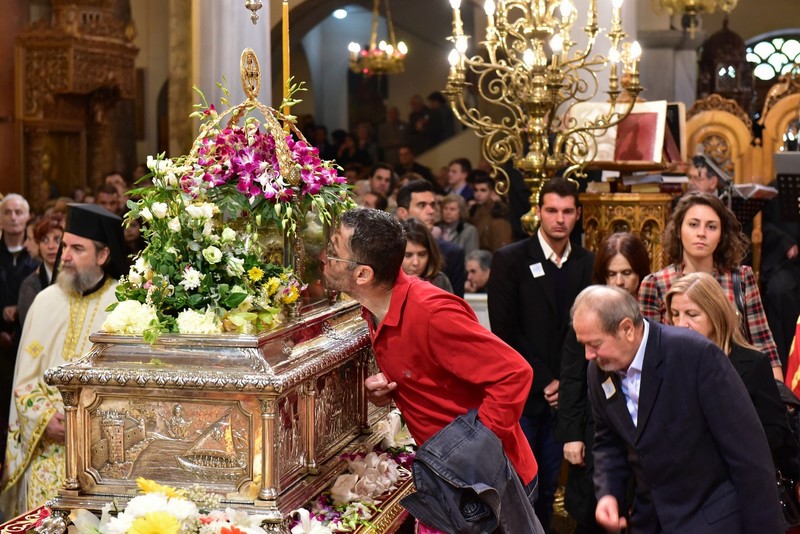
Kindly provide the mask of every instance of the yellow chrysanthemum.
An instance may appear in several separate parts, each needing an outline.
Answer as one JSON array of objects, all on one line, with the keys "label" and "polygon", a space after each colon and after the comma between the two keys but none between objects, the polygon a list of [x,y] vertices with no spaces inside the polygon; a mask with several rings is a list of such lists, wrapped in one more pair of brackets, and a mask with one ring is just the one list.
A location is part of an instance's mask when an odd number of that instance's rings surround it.
[{"label": "yellow chrysanthemum", "polygon": [[264,271],[257,267],[253,267],[248,271],[248,275],[251,281],[256,282],[260,281],[263,277],[264,275]]},{"label": "yellow chrysanthemum", "polygon": [[185,494],[183,491],[170,486],[162,485],[151,480],[142,478],[141,477],[136,479],[137,487],[144,493],[161,493],[169,498],[176,497],[181,497]]},{"label": "yellow chrysanthemum", "polygon": [[181,525],[177,518],[166,512],[162,511],[154,511],[146,514],[135,519],[128,530],[128,534],[179,534]]},{"label": "yellow chrysanthemum", "polygon": [[284,294],[281,300],[284,304],[290,304],[294,302],[298,299],[299,295],[299,291],[298,291],[297,287],[293,286],[289,289],[288,293]]},{"label": "yellow chrysanthemum", "polygon": [[278,288],[280,284],[280,279],[274,277],[269,279],[269,280],[265,285],[265,289],[268,295],[270,296],[274,295]]}]

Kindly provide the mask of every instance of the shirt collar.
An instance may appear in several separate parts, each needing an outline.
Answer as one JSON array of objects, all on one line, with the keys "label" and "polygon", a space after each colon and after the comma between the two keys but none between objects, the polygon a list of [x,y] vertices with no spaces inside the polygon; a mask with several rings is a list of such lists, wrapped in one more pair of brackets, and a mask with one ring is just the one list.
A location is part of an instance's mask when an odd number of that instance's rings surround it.
[{"label": "shirt collar", "polygon": [[635,356],[632,362],[627,370],[619,372],[622,377],[630,376],[634,372],[641,373],[643,366],[643,361],[649,335],[649,324],[647,320],[644,320],[644,330],[642,340]]},{"label": "shirt collar", "polygon": [[549,245],[543,235],[541,228],[537,231],[537,235],[540,245],[547,260],[552,262],[560,269],[562,265],[567,260],[571,252],[571,242],[567,239],[567,244],[563,254],[559,262],[559,259],[557,255]]},{"label": "shirt collar", "polygon": [[[411,285],[414,279],[406,275],[401,269],[395,282],[392,289],[392,295],[389,308],[381,323],[375,326],[375,333],[376,335],[382,325],[397,326],[400,321],[402,309],[405,302]],[[371,326],[375,318],[367,308],[362,306],[362,316]]]}]

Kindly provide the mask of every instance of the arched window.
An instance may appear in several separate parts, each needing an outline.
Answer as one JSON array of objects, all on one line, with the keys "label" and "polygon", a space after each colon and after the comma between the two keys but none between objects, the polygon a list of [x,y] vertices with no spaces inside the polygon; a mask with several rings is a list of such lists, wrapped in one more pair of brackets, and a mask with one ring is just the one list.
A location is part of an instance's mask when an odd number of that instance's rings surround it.
[{"label": "arched window", "polygon": [[753,69],[757,99],[755,118],[758,119],[767,93],[780,76],[789,72],[795,62],[800,62],[800,29],[783,29],[754,37],[746,42],[746,60],[753,65]]}]

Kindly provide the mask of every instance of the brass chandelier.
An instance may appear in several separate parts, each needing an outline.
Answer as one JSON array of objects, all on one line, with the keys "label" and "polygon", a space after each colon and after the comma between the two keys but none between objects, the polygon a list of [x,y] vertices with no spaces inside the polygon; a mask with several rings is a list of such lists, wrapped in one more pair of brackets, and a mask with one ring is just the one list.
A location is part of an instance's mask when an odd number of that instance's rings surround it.
[{"label": "brass chandelier", "polygon": [[349,61],[350,69],[354,72],[363,74],[367,76],[387,74],[395,74],[404,72],[404,60],[408,50],[406,44],[402,41],[397,41],[394,30],[389,3],[389,0],[384,0],[389,41],[388,43],[384,40],[378,41],[379,4],[380,0],[373,0],[372,24],[369,48],[364,50],[357,42],[351,42],[348,47],[350,57]]},{"label": "brass chandelier", "polygon": [[656,9],[665,11],[670,15],[677,15],[685,17],[684,27],[694,38],[699,24],[699,15],[703,13],[711,14],[718,10],[730,13],[736,6],[739,0],[652,0]]},{"label": "brass chandelier", "polygon": [[[636,42],[624,42],[626,37],[621,24],[621,0],[612,0],[611,29],[606,33],[612,45],[606,56],[592,52],[598,35],[597,0],[591,0],[584,29],[589,42],[580,48],[571,38],[571,31],[577,19],[577,10],[570,0],[486,0],[484,7],[487,18],[486,38],[480,43],[482,50],[471,57],[467,54],[469,37],[464,34],[459,0],[449,0],[453,11],[452,40],[455,46],[449,57],[451,67],[444,93],[459,121],[482,137],[482,154],[492,167],[497,180],[499,194],[508,191],[509,179],[505,165],[510,162],[520,171],[531,192],[531,211],[522,218],[524,229],[532,234],[538,221],[536,209],[540,187],[559,172],[569,178],[585,177],[585,170],[597,152],[596,136],[615,126],[629,114],[641,89],[637,67],[642,50]],[[577,102],[592,101],[599,91],[598,73],[609,67],[607,104],[601,104],[603,111],[595,118],[584,122],[570,116],[570,110]],[[472,105],[476,95],[482,103]]]}]

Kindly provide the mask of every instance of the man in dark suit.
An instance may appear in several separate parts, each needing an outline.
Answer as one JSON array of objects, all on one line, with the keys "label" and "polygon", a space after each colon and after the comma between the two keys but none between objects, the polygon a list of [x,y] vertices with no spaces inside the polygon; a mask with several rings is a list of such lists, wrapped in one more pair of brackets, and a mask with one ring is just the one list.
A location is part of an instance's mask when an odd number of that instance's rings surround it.
[{"label": "man in dark suit", "polygon": [[424,180],[415,180],[398,189],[396,217],[402,221],[412,217],[422,221],[433,235],[445,261],[443,271],[450,281],[456,295],[463,298],[466,280],[465,253],[463,248],[453,243],[444,240],[436,233],[441,231],[435,225],[438,208],[438,204],[433,187],[430,183]]},{"label": "man in dark suit", "polygon": [[[764,431],[742,381],[723,352],[705,337],[688,329],[651,323],[643,319],[636,299],[626,292],[610,286],[591,286],[579,294],[572,309],[573,324],[578,341],[584,344],[589,363],[587,381],[595,422],[595,485],[597,498],[596,519],[601,526],[611,531],[627,528],[629,532],[661,532],[718,534],[783,532],[773,464]],[[635,497],[631,507],[624,502],[629,477],[635,477]]]},{"label": "man in dark suit", "polygon": [[557,406],[561,355],[569,321],[569,310],[577,294],[590,283],[594,255],[580,247],[571,245],[569,237],[580,216],[577,186],[567,180],[559,178],[548,181],[541,189],[538,210],[541,223],[534,237],[500,248],[494,255],[487,291],[489,315],[492,331],[521,354],[534,368],[534,381],[520,421],[539,465],[539,497],[536,504],[536,513],[545,528],[549,526],[559,470],[563,459],[562,445],[553,439],[554,411]]}]

